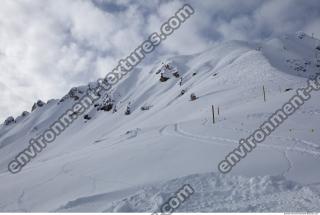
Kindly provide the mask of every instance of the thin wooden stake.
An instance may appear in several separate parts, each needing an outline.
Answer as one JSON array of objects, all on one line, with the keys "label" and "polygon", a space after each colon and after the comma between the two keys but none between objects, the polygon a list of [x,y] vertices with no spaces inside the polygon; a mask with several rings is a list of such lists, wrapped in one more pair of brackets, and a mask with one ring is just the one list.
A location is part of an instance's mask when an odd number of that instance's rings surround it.
[{"label": "thin wooden stake", "polygon": [[213,125],[215,123],[215,119],[214,110],[214,106],[212,104],[212,109],[213,121]]},{"label": "thin wooden stake", "polygon": [[220,107],[218,105],[218,115],[220,115]]},{"label": "thin wooden stake", "polygon": [[263,90],[264,102],[266,102],[266,98],[265,87],[263,85]]}]

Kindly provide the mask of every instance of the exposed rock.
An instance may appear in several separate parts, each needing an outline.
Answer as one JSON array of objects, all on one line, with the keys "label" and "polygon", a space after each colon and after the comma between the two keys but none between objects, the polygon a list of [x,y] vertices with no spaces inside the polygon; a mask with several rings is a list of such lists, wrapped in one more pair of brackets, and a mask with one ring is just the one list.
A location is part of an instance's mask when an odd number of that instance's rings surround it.
[{"label": "exposed rock", "polygon": [[117,111],[117,106],[115,104],[113,111],[113,113],[116,113]]},{"label": "exposed rock", "polygon": [[180,77],[180,75],[177,68],[175,66],[171,65],[168,63],[162,63],[162,65],[161,67],[156,74],[157,74],[161,73],[160,82],[165,82],[171,78],[173,77],[178,78]]},{"label": "exposed rock", "polygon": [[142,111],[150,110],[152,106],[153,105],[143,105],[141,108]]},{"label": "exposed rock", "polygon": [[37,107],[41,107],[45,105],[45,103],[43,101],[39,100],[32,106],[32,111],[34,111]]},{"label": "exposed rock", "polygon": [[30,113],[27,111],[22,111],[24,112],[20,115],[23,117],[25,117],[29,115]]},{"label": "exposed rock", "polygon": [[91,120],[91,118],[87,113],[85,116],[84,114],[84,119],[87,120]]},{"label": "exposed rock", "polygon": [[45,105],[45,103],[43,101],[39,100],[38,100],[36,104],[37,104],[38,107],[41,107]]},{"label": "exposed rock", "polygon": [[113,104],[111,103],[104,105],[100,108],[99,109],[107,112],[111,111],[113,107]]},{"label": "exposed rock", "polygon": [[13,117],[12,116],[8,117],[4,122],[4,125],[8,126],[9,125],[15,123],[15,121]]},{"label": "exposed rock", "polygon": [[131,104],[129,101],[129,103],[126,110],[125,115],[130,115],[131,113]]},{"label": "exposed rock", "polygon": [[167,82],[165,81],[169,80],[169,78],[164,76],[163,77],[163,73],[162,75],[161,73],[160,82]]},{"label": "exposed rock", "polygon": [[103,110],[104,111],[108,112],[112,110],[115,105],[115,101],[111,98],[111,96],[107,94],[104,98],[102,102],[94,105],[94,107],[97,107],[97,111]]},{"label": "exposed rock", "polygon": [[197,97],[193,92],[190,96],[191,101],[193,101],[197,99]]},{"label": "exposed rock", "polygon": [[32,128],[31,132],[35,132],[38,131],[38,127],[36,126]]},{"label": "exposed rock", "polygon": [[186,90],[181,90],[180,95],[181,96],[185,94]]},{"label": "exposed rock", "polygon": [[78,98],[80,98],[78,94],[82,94],[83,92],[76,87],[73,88],[69,91],[68,96],[76,101],[80,99]]},{"label": "exposed rock", "polygon": [[80,99],[81,96],[84,92],[78,88],[76,87],[72,87],[74,88],[71,88],[67,95],[66,95],[62,98],[60,100],[58,104],[64,102],[65,100],[70,98],[76,101]]},{"label": "exposed rock", "polygon": [[179,78],[180,76],[178,72],[174,72],[173,75],[174,77]]}]

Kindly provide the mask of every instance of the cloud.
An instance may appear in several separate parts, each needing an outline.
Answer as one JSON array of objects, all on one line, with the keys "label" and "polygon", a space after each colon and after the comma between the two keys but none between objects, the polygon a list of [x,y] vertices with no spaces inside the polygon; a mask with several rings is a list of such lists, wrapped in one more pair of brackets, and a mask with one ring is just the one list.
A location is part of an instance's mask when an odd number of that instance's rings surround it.
[{"label": "cloud", "polygon": [[35,100],[40,99],[46,100],[63,96],[71,87],[92,81],[104,75],[114,67],[119,59],[125,57],[151,33],[158,30],[162,23],[184,4],[188,3],[192,5],[196,12],[192,18],[162,44],[151,59],[159,58],[161,54],[191,54],[202,50],[215,43],[225,40],[235,39],[240,40],[263,40],[267,38],[302,30],[320,37],[320,5],[318,0],[303,1],[299,0],[212,0],[170,1],[96,0],[44,0],[2,0],[0,10],[0,96],[1,100],[0,109],[0,120],[10,115],[18,115],[24,110],[29,110]]}]

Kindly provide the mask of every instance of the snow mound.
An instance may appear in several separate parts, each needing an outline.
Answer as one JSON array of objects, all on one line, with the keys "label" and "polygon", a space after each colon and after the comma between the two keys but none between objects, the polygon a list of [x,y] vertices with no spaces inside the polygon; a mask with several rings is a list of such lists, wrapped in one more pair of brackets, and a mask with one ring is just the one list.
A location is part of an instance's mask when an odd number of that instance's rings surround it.
[{"label": "snow mound", "polygon": [[[117,212],[162,212],[158,209],[184,185],[190,184],[196,192],[177,209],[177,212],[281,212],[279,211],[294,212],[315,211],[320,211],[320,205],[319,192],[309,187],[303,186],[287,180],[281,176],[248,177],[234,176],[229,176],[213,173],[197,174],[146,186],[138,187],[131,189],[132,194],[128,194],[128,190],[119,191],[112,194],[105,194],[82,198],[75,200],[60,208],[56,211],[83,211],[83,207],[90,211]],[[124,195],[128,195],[112,202],[111,196],[116,196],[120,197]]]}]

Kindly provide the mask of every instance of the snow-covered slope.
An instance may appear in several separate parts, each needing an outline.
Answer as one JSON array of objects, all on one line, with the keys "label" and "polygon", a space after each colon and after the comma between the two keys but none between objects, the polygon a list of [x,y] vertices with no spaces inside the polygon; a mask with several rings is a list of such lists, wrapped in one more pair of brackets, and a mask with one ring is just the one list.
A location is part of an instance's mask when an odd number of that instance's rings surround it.
[{"label": "snow-covered slope", "polygon": [[190,184],[196,192],[183,204],[178,208],[177,212],[211,212],[213,211],[218,212],[225,211],[242,212],[265,211],[273,212],[290,211],[294,212],[299,211],[319,211],[319,203],[320,205],[319,193],[308,187],[304,187],[296,183],[288,181],[282,177],[269,176],[248,178],[239,176],[226,176],[210,173],[212,174],[200,174],[192,175],[160,183],[118,191],[111,193],[101,194],[77,199],[64,205],[57,210],[62,212],[75,211],[135,212],[155,211],[159,212],[159,207],[169,199],[183,184]]},{"label": "snow-covered slope", "polygon": [[[232,150],[237,146],[239,139],[246,137],[294,94],[293,90],[306,85],[306,80],[320,72],[320,50],[316,49],[320,41],[300,33],[279,38],[260,44],[235,41],[226,42],[215,46],[199,54],[161,59],[151,67],[138,68],[128,74],[108,95],[104,95],[85,115],[89,115],[90,120],[80,117],[61,135],[17,174],[8,173],[7,165],[19,152],[28,146],[29,139],[36,137],[44,131],[81,97],[88,88],[95,88],[94,84],[74,88],[62,100],[52,100],[43,106],[40,101],[32,112],[0,126],[0,211],[154,211],[174,192],[187,182],[195,188],[195,194],[178,209],[184,211],[319,211],[320,156],[319,93],[315,92],[311,100],[289,119],[274,133],[226,176],[219,175],[217,164]],[[219,107],[220,114],[212,125],[211,106]],[[262,86],[265,86],[267,102],[263,101]],[[198,98],[194,101],[190,101],[190,96],[193,92]],[[129,103],[131,114],[125,116]]]}]

